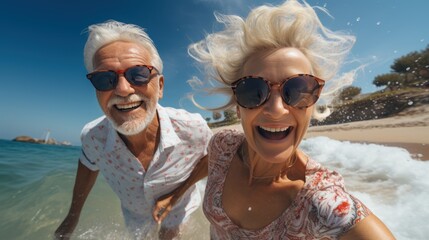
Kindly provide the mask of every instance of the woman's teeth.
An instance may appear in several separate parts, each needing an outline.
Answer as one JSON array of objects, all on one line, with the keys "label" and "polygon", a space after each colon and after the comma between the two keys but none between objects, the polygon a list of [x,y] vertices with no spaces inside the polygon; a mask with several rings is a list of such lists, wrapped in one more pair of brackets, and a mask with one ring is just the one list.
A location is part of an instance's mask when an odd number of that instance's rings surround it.
[{"label": "woman's teeth", "polygon": [[282,132],[288,130],[289,127],[279,128],[275,128],[263,127],[261,126],[259,127],[266,131],[273,132]]},{"label": "woman's teeth", "polygon": [[292,127],[288,127],[276,128],[266,127],[258,126],[257,130],[259,134],[263,137],[267,139],[274,140],[280,140],[284,139],[288,136],[292,129]]}]

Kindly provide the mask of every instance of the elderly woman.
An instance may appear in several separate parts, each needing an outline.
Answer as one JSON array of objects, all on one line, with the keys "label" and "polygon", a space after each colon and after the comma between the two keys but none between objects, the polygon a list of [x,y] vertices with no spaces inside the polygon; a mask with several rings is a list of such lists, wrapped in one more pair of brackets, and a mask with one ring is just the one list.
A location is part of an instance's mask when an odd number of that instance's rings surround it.
[{"label": "elderly woman", "polygon": [[321,24],[313,8],[307,4],[289,0],[278,6],[263,6],[253,9],[245,20],[237,16],[216,15],[218,21],[225,24],[225,30],[208,35],[206,39],[189,47],[189,54],[205,66],[209,77],[217,81],[221,86],[207,89],[210,93],[230,93],[231,99],[226,105],[212,110],[227,109],[237,104],[237,113],[245,133],[230,130],[218,132],[209,143],[209,172],[203,207],[204,212],[211,224],[210,234],[212,239],[393,239],[391,232],[361,201],[346,191],[341,175],[324,167],[299,149],[299,145],[307,129],[317,101],[326,82],[334,80],[342,61],[353,45],[355,37],[345,34],[332,32]]}]

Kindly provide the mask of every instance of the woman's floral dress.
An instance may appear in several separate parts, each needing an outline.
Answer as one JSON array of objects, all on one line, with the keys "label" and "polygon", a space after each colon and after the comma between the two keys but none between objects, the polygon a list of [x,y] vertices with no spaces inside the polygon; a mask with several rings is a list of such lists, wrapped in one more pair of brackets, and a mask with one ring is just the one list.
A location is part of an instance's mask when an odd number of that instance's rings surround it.
[{"label": "woman's floral dress", "polygon": [[370,210],[357,199],[346,191],[342,176],[336,172],[328,170],[313,160],[309,158],[306,168],[305,184],[299,192],[291,205],[285,210],[281,216],[263,228],[256,230],[249,230],[241,228],[232,222],[223,209],[222,204],[222,194],[225,180],[232,160],[238,148],[244,139],[244,134],[233,130],[224,130],[214,135],[209,145],[209,170],[203,206],[203,210],[210,223],[210,231],[211,239],[336,239],[364,218],[371,214]]}]

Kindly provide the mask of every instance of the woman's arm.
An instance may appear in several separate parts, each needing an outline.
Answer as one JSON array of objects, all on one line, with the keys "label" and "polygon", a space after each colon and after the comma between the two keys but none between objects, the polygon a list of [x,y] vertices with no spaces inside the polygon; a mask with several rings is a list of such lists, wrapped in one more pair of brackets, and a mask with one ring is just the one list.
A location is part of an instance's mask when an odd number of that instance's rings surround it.
[{"label": "woman's arm", "polygon": [[372,239],[377,240],[385,240],[396,239],[387,227],[378,217],[373,214],[371,214],[358,223],[354,226],[346,233],[339,238],[342,240],[358,240],[362,239],[368,240]]},{"label": "woman's arm", "polygon": [[191,186],[208,175],[208,157],[207,155],[200,159],[200,160],[193,170],[191,174],[186,181],[185,181],[176,189],[174,191],[159,198],[156,203],[152,214],[155,221],[159,223],[166,217],[171,210],[173,206],[177,201],[187,190]]}]

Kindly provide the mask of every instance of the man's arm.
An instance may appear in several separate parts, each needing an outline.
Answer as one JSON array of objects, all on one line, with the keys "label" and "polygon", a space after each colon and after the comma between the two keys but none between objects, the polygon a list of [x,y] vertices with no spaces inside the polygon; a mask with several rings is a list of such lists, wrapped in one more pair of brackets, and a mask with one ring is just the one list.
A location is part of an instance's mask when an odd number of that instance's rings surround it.
[{"label": "man's arm", "polygon": [[161,197],[157,201],[154,208],[153,213],[153,217],[156,222],[161,223],[171,210],[173,206],[177,201],[188,189],[191,186],[208,175],[208,157],[207,155],[200,159],[200,160],[193,170],[191,174],[186,181],[172,192]]},{"label": "man's arm", "polygon": [[70,239],[70,236],[74,230],[78,223],[79,217],[84,204],[95,182],[98,175],[98,171],[93,171],[88,168],[79,161],[78,166],[73,193],[72,202],[68,214],[64,220],[55,232],[55,239]]},{"label": "man's arm", "polygon": [[358,223],[340,238],[342,240],[349,240],[347,239],[355,240],[362,239],[368,240],[372,239],[377,240],[387,240],[396,239],[393,235],[383,222],[373,214],[371,214],[363,219],[362,221]]}]

